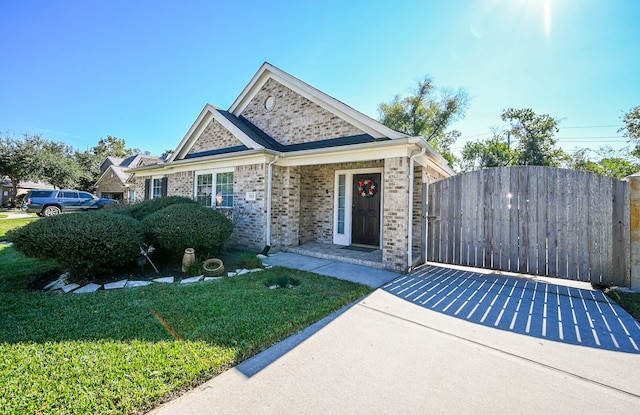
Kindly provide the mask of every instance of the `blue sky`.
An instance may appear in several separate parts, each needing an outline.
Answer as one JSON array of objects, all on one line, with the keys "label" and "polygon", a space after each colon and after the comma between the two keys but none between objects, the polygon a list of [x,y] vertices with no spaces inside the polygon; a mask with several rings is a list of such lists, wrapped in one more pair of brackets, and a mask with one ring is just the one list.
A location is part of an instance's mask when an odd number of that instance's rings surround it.
[{"label": "blue sky", "polygon": [[438,86],[456,90],[464,87],[472,99],[465,118],[451,127],[462,131],[462,138],[453,148],[460,149],[465,141],[488,137],[492,127],[501,126],[500,115],[505,107],[528,108],[560,118],[559,143],[567,150],[577,147],[626,146],[626,140],[618,132],[623,114],[640,102],[640,0],[553,0],[303,1],[64,1],[0,0],[0,131],[16,134],[41,132],[47,139],[62,141],[82,150],[93,147],[101,137],[112,135],[125,139],[128,146],[159,154],[166,149],[175,148],[207,102],[227,109],[265,60],[373,118],[378,118],[378,105],[408,91],[420,79],[429,74]]}]

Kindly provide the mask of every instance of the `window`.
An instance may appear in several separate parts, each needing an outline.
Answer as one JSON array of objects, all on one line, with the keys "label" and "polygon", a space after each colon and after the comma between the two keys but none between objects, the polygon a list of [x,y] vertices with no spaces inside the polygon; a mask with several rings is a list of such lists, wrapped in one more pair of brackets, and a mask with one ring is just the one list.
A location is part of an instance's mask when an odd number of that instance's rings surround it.
[{"label": "window", "polygon": [[216,206],[225,208],[229,208],[233,207],[233,172],[228,172],[224,173],[216,173]]},{"label": "window", "polygon": [[338,227],[337,232],[339,234],[345,234],[345,206],[346,198],[346,175],[342,174],[338,176],[338,201],[337,199],[338,206],[338,210],[337,223]]},{"label": "window", "polygon": [[227,208],[233,208],[233,192],[234,172],[213,172],[211,173],[201,173],[196,175],[195,191],[195,195],[197,202],[204,206],[210,207]]},{"label": "window", "polygon": [[153,199],[162,197],[163,193],[163,182],[162,178],[154,178],[152,184],[152,193],[151,198]]},{"label": "window", "polygon": [[212,205],[213,176],[212,174],[197,175],[196,192],[196,201],[204,206],[211,207]]},{"label": "window", "polygon": [[166,177],[154,177],[145,179],[144,186],[144,200],[154,199],[167,196],[168,178]]}]

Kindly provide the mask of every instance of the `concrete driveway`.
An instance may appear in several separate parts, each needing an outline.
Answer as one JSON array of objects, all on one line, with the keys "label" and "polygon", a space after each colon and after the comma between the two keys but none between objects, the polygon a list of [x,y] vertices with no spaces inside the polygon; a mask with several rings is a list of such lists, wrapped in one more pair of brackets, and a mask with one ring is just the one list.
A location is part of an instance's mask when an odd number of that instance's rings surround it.
[{"label": "concrete driveway", "polygon": [[[626,341],[606,315],[606,319],[621,351],[614,351],[609,347],[594,347],[592,327],[580,314],[577,300],[559,291],[564,338],[576,338],[572,311],[564,306],[565,299],[574,301],[575,320],[583,342],[561,341],[551,321],[552,285],[546,287],[546,301],[528,285],[518,294],[519,285],[492,280],[496,276],[470,275],[446,275],[439,268],[419,271],[399,278],[348,308],[232,369],[152,412],[156,414],[328,414],[365,413],[369,414],[494,413],[539,414],[543,413],[620,414],[636,413],[640,407],[640,357],[623,342],[639,344],[640,336],[630,330]],[[547,336],[534,335],[542,332],[545,303],[547,307]],[[599,317],[588,304],[585,308],[595,327]],[[513,328],[509,330],[520,294],[523,298]],[[629,316],[613,307],[626,328]],[[501,295],[512,290],[511,301]],[[602,345],[606,336],[597,331]],[[418,291],[408,294],[426,283],[431,283]],[[532,303],[523,302],[529,293]],[[439,296],[423,302],[439,291]],[[419,279],[423,281],[406,290]]]}]

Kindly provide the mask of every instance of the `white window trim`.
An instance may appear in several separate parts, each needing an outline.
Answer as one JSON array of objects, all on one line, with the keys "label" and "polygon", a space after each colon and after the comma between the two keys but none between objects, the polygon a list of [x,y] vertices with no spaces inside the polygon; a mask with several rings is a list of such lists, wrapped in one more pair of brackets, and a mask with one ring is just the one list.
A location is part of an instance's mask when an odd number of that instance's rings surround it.
[{"label": "white window trim", "polygon": [[[364,168],[358,169],[336,170],[334,178],[334,198],[333,243],[337,245],[351,245],[352,231],[352,211],[351,207],[353,204],[353,176],[357,174],[361,174],[380,173],[381,177],[381,182],[378,186],[380,197],[380,250],[383,243],[384,203],[384,194],[383,190],[384,174],[384,167],[377,168]],[[339,179],[339,175],[345,175],[345,215],[344,234],[338,234],[338,201]]]},{"label": "white window trim", "polygon": [[157,175],[155,176],[151,176],[150,191],[150,193],[149,198],[152,199],[160,198],[162,197],[162,193],[160,196],[156,197],[154,197],[154,181],[157,180],[161,180],[161,183],[165,176],[161,175]]},{"label": "white window trim", "polygon": [[[197,190],[198,176],[203,175],[212,174],[212,204],[211,208],[218,209],[233,209],[235,205],[229,206],[216,206],[213,200],[217,183],[217,173],[234,173],[234,182],[235,180],[235,168],[221,168],[219,169],[209,169],[205,170],[195,171],[193,186],[193,196],[194,200],[197,200]],[[234,200],[235,198],[235,187],[234,189]]]}]

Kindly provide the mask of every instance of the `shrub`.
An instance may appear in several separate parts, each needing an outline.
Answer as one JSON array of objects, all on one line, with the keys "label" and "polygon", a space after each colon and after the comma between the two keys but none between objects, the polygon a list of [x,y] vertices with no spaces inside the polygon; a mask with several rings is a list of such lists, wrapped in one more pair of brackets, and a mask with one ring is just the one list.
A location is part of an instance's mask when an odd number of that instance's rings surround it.
[{"label": "shrub", "polygon": [[30,257],[41,259],[53,259],[76,276],[84,276],[117,268],[134,260],[139,254],[140,247],[144,241],[144,228],[141,222],[127,216],[104,211],[94,212],[74,213],[45,218],[33,222],[9,232],[7,236],[17,250]]},{"label": "shrub", "polygon": [[123,210],[122,213],[126,213],[136,219],[141,220],[169,206],[177,204],[197,204],[194,200],[185,197],[177,196],[168,196],[170,197],[165,197],[148,200],[132,205]]},{"label": "shrub", "polygon": [[254,254],[245,253],[240,256],[240,265],[244,268],[250,269],[261,268],[263,264],[261,258],[259,258]]},{"label": "shrub", "polygon": [[232,221],[218,211],[195,203],[174,204],[146,217],[143,222],[147,232],[148,240],[157,248],[172,257],[180,257],[187,247],[195,248],[197,255],[209,253],[224,244],[230,236],[233,229]]}]

